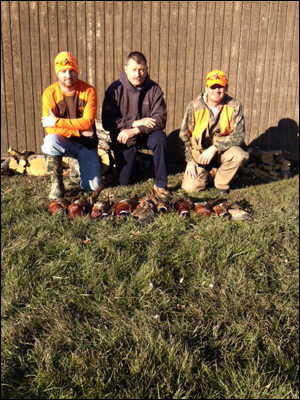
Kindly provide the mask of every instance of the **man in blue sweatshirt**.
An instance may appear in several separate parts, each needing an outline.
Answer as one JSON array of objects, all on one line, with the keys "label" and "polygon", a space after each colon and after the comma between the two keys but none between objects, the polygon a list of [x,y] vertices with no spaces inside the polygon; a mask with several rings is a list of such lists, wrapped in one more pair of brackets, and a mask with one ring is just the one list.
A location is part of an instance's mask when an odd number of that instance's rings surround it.
[{"label": "man in blue sweatshirt", "polygon": [[135,165],[135,160],[139,146],[148,148],[153,151],[153,159],[155,171],[154,186],[155,192],[160,196],[164,197],[169,195],[167,188],[167,170],[166,165],[167,139],[164,131],[166,123],[166,106],[163,93],[158,84],[151,80],[148,74],[147,60],[143,54],[139,52],[131,52],[127,58],[124,69],[120,75],[119,79],[111,84],[106,91],[102,111],[102,121],[104,129],[110,132],[116,164],[117,173],[120,185],[128,185],[133,182]]}]

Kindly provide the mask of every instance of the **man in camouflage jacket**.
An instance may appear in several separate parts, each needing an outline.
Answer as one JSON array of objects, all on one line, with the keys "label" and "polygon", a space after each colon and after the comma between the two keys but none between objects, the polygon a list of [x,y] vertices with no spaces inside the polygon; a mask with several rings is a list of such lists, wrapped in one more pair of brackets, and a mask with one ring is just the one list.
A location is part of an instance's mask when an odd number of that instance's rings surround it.
[{"label": "man in camouflage jacket", "polygon": [[239,101],[227,95],[228,83],[225,73],[221,71],[214,70],[207,75],[205,93],[199,95],[197,99],[191,102],[188,106],[181,126],[180,135],[183,151],[187,165],[182,184],[182,188],[187,192],[193,192],[204,190],[208,184],[209,172],[213,167],[218,167],[214,182],[217,191],[223,194],[229,192],[231,181],[240,166],[248,160],[249,154],[240,147],[243,143],[245,138],[245,125],[242,107]]}]

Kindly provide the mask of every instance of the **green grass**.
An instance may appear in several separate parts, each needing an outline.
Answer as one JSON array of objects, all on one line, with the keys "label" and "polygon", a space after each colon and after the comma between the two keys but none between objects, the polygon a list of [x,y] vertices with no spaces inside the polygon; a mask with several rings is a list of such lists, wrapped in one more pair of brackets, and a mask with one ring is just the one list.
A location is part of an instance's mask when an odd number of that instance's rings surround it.
[{"label": "green grass", "polygon": [[[95,221],[86,216],[72,220],[58,216],[49,216],[46,210],[49,185],[48,179],[22,176],[2,177],[2,397],[11,399],[116,398],[163,398],[298,399],[298,322],[299,180],[297,175],[291,179],[271,183],[246,180],[236,183],[228,198],[232,201],[246,199],[254,211],[251,221],[226,221],[219,217],[202,218],[194,214],[187,220],[180,220],[174,212],[156,218],[149,224],[139,225],[130,219],[123,221]],[[145,194],[152,180],[126,188],[111,187],[104,190],[100,198],[110,194],[124,196]],[[181,173],[173,173],[169,181],[174,197],[180,194]],[[213,190],[193,194],[194,199],[208,199],[214,196]]]}]

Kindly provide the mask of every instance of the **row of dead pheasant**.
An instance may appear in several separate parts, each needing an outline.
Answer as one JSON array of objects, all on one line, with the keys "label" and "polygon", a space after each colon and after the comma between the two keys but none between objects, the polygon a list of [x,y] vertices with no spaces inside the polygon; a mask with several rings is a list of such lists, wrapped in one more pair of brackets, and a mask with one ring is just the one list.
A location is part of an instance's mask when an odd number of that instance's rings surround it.
[{"label": "row of dead pheasant", "polygon": [[74,218],[88,213],[92,219],[117,218],[125,218],[129,216],[140,222],[150,222],[156,214],[164,214],[174,210],[182,218],[189,218],[192,211],[204,217],[209,217],[213,215],[217,215],[227,219],[243,220],[251,217],[252,213],[248,203],[244,200],[240,202],[229,203],[219,198],[215,198],[208,201],[200,202],[193,202],[191,198],[182,196],[169,201],[160,199],[150,192],[148,195],[139,199],[137,195],[128,199],[112,199],[108,197],[106,200],[93,203],[90,199],[80,199],[79,195],[72,198],[67,196],[61,199],[52,200],[48,206],[48,210],[51,215],[60,213],[67,214],[69,218]]}]

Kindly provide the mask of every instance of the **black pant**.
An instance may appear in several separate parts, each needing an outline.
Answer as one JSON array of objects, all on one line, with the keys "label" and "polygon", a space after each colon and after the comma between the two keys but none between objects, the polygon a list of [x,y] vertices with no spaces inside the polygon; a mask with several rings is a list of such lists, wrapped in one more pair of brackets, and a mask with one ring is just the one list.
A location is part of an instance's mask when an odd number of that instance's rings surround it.
[{"label": "black pant", "polygon": [[163,188],[167,188],[167,170],[166,166],[167,148],[167,139],[165,133],[159,129],[148,134],[138,138],[138,144],[130,147],[118,145],[114,145],[113,148],[115,158],[117,173],[120,185],[129,185],[132,181],[134,173],[136,155],[139,147],[147,148],[153,151],[153,160],[155,172],[154,184],[158,187]]}]

